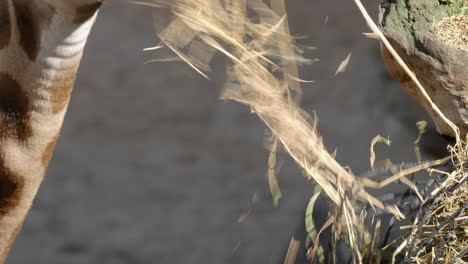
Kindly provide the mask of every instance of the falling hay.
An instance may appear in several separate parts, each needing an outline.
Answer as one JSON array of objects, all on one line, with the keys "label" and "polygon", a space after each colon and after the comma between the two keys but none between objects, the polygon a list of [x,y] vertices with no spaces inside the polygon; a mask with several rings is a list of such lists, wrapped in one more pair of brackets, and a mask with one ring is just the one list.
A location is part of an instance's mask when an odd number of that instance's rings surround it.
[{"label": "falling hay", "polygon": [[320,188],[316,188],[316,189],[308,204],[306,211],[305,223],[306,231],[308,235],[307,240],[309,245],[313,240],[313,248],[308,245],[306,246],[311,249],[309,255],[312,263],[317,255],[319,264],[324,262],[324,252],[323,248],[318,241],[320,232],[317,232],[317,227],[313,218],[313,215],[315,204],[321,193]]},{"label": "falling hay", "polygon": [[[419,200],[430,199],[420,195],[417,187],[405,177],[410,174],[451,160],[459,162],[458,171],[464,170],[465,166],[461,140],[454,125],[445,118],[456,133],[458,140],[451,157],[401,170],[392,165],[387,167],[392,170],[393,176],[379,183],[367,178],[358,178],[350,171],[341,166],[325,148],[315,128],[315,119],[300,108],[301,90],[297,67],[297,63],[309,61],[295,53],[296,47],[287,25],[284,2],[280,0],[271,1],[271,7],[260,0],[177,0],[172,1],[156,0],[142,4],[155,7],[155,26],[161,43],[154,47],[166,46],[197,72],[208,79],[211,68],[210,63],[216,53],[222,53],[229,59],[227,63],[227,80],[221,95],[222,99],[233,100],[250,106],[252,110],[265,124],[273,135],[269,163],[269,184],[276,204],[281,196],[275,173],[275,164],[277,145],[286,151],[306,173],[306,177],[315,181],[333,204],[333,212],[324,226],[318,231],[314,228],[314,247],[310,254],[323,253],[318,238],[321,232],[328,227],[332,227],[335,240],[344,239],[352,250],[355,262],[361,263],[375,257],[374,249],[378,236],[365,228],[366,212],[360,204],[366,204],[378,211],[390,213],[396,220],[405,218],[397,206],[385,204],[367,192],[364,187],[382,188],[399,180],[403,181],[417,194]],[[375,25],[368,21],[374,31],[371,35],[389,44]],[[350,55],[342,63],[337,72],[344,71],[349,62]],[[370,19],[358,0],[354,0],[366,18]],[[411,78],[417,83],[416,77],[401,61]],[[416,239],[405,238],[404,245],[411,245]],[[434,111],[444,117],[437,106],[433,105]],[[380,226],[379,219],[372,219],[376,226]]]},{"label": "falling hay", "polygon": [[294,264],[296,261],[296,259],[300,244],[300,241],[294,239],[294,236],[291,240],[285,259],[284,264]]},{"label": "falling hay", "polygon": [[370,167],[374,169],[374,165],[376,156],[374,149],[375,144],[380,143],[382,143],[388,146],[392,145],[391,144],[391,140],[390,140],[379,135],[378,135],[371,141],[370,152]]},{"label": "falling hay", "polygon": [[[220,98],[232,100],[249,105],[298,164],[307,171],[307,176],[319,183],[323,190],[335,204],[341,204],[341,188],[349,189],[356,188],[358,181],[352,173],[342,167],[326,150],[319,135],[313,126],[313,119],[298,106],[301,94],[299,79],[294,61],[301,58],[293,53],[292,39],[285,28],[285,16],[280,16],[261,0],[249,0],[240,5],[240,1],[227,1],[222,3],[216,0],[180,0],[167,3],[163,1],[156,1],[157,6],[164,5],[172,11],[172,21],[164,27],[156,26],[163,29],[158,34],[163,44],[170,48],[192,67],[206,76],[204,69],[209,69],[207,57],[212,58],[215,52],[220,52],[229,57],[227,82]],[[357,199],[383,209],[385,205],[365,191],[363,187],[359,187],[354,192]],[[257,21],[253,22],[247,14],[247,10],[251,13]],[[388,210],[398,213],[389,206]],[[199,48],[193,49],[194,44]],[[185,32],[182,37],[180,32]]]},{"label": "falling hay", "polygon": [[281,192],[276,175],[276,155],[277,145],[278,143],[276,139],[273,139],[273,143],[272,143],[268,161],[268,181],[271,195],[272,195],[275,207],[277,207],[280,200],[282,196]]},{"label": "falling hay", "polygon": [[341,73],[345,72],[350,61],[352,53],[349,53],[345,59],[341,62],[335,73],[335,76],[339,74],[340,73]]}]

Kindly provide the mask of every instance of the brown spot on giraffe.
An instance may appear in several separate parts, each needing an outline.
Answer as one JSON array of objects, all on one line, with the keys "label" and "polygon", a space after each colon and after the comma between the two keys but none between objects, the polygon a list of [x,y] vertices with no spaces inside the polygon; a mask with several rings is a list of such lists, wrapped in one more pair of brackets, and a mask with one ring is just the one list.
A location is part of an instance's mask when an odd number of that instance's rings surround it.
[{"label": "brown spot on giraffe", "polygon": [[24,142],[32,135],[32,131],[29,108],[29,96],[21,87],[17,81],[12,78],[8,73],[0,73],[0,139],[5,138],[14,138]]},{"label": "brown spot on giraffe", "polygon": [[6,0],[0,0],[0,49],[1,49],[8,45],[9,42],[11,37],[11,27],[9,9],[8,1]]},{"label": "brown spot on giraffe", "polygon": [[22,191],[24,187],[24,180],[21,176],[7,168],[3,158],[4,157],[0,157],[0,219],[19,204]]},{"label": "brown spot on giraffe", "polygon": [[75,17],[73,19],[73,23],[78,24],[84,23],[87,20],[92,17],[102,4],[102,0],[98,2],[81,6],[76,9]]},{"label": "brown spot on giraffe", "polygon": [[54,114],[58,113],[58,112],[62,111],[67,104],[70,98],[72,92],[76,77],[79,64],[77,61],[77,64],[71,68],[65,70],[56,76],[48,90],[50,94],[51,109]]},{"label": "brown spot on giraffe", "polygon": [[57,134],[48,144],[42,155],[41,159],[43,167],[46,169],[52,157],[55,146],[59,136],[59,134]]},{"label": "brown spot on giraffe", "polygon": [[30,60],[34,61],[39,53],[41,37],[41,28],[42,24],[43,24],[34,8],[34,4],[29,0],[14,0],[13,4],[15,11],[16,17],[16,21],[18,28],[20,36],[19,44],[23,49],[26,53]]}]

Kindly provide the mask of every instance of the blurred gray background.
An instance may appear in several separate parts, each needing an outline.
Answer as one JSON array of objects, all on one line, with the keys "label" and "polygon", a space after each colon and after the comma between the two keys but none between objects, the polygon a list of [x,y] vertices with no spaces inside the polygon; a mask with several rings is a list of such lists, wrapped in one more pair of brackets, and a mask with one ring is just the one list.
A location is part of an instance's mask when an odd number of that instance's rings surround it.
[{"label": "blurred gray background", "polygon": [[[71,264],[80,263],[141,264],[164,263],[282,263],[291,237],[303,238],[305,208],[314,188],[287,157],[283,156],[284,165],[279,175],[279,182],[283,195],[278,208],[274,207],[268,189],[266,175],[268,154],[264,146],[264,125],[243,105],[217,100],[223,80],[222,74],[213,72],[211,81],[203,79],[182,63],[156,63],[143,65],[145,61],[160,56],[168,56],[170,52],[148,53],[141,50],[157,43],[149,9],[120,0],[108,0],[104,5],[88,43],[65,124],[47,176],[7,263]],[[416,122],[428,118],[387,74],[379,54],[378,42],[364,37],[361,33],[369,31],[352,1],[308,0],[287,0],[292,32],[309,36],[302,44],[317,46],[317,50],[307,52],[306,57],[321,59],[317,63],[301,68],[301,78],[318,82],[304,85],[304,107],[311,112],[315,110],[319,117],[319,130],[329,151],[338,150],[337,159],[358,173],[368,170],[370,140],[379,133],[394,140],[391,147],[377,146],[377,159],[389,158],[396,162],[416,160],[411,144],[417,135]],[[444,142],[432,129],[423,138],[424,159],[430,159],[444,155]],[[352,51],[352,56],[347,72],[333,77],[338,65]],[[366,1],[370,11],[376,18],[378,1]],[[247,212],[248,217],[239,224],[238,218]]]}]

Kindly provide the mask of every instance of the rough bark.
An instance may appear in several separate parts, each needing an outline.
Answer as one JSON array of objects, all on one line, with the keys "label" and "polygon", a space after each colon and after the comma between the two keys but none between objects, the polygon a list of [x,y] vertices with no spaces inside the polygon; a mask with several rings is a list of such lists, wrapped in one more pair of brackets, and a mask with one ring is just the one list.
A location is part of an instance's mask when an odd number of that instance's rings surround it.
[{"label": "rough bark", "polygon": [[[449,17],[456,14],[460,14],[467,0],[388,0],[381,4],[379,20],[382,30],[402,58],[414,72],[433,101],[450,120],[457,125],[464,136],[468,133],[468,51],[454,48],[441,41],[433,32],[432,25],[445,17]],[[401,68],[386,49],[382,46],[382,56],[390,75],[402,85],[406,90],[428,113],[434,121],[439,133],[443,135],[454,136],[452,129],[435,113],[406,73]]]}]

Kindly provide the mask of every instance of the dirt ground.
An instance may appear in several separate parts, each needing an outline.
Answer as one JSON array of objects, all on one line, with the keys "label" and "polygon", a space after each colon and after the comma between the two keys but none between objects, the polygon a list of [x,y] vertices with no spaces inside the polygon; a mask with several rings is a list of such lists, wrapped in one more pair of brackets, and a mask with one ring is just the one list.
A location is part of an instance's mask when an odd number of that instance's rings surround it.
[{"label": "dirt ground", "polygon": [[[266,180],[267,152],[264,146],[264,127],[246,106],[217,100],[223,79],[215,70],[211,82],[203,79],[182,63],[163,63],[143,64],[147,60],[170,52],[150,53],[141,50],[156,43],[148,8],[134,5],[122,0],[108,0],[104,5],[88,43],[63,131],[47,176],[7,263],[69,264],[86,263],[133,264],[172,263],[282,263],[291,237],[304,232],[303,220],[305,208],[313,187],[289,159],[283,156],[284,165],[278,178],[283,195],[278,208],[273,207]],[[319,117],[319,129],[329,150],[338,149],[337,159],[358,173],[368,170],[370,140],[379,133],[394,140],[391,147],[377,146],[377,158],[389,158],[396,162],[416,160],[411,145],[417,134],[416,121],[428,118],[387,74],[379,55],[378,43],[363,36],[368,30],[352,1],[322,0],[289,0],[290,21],[293,32],[310,36],[302,43],[316,46],[317,50],[308,52],[307,57],[321,59],[316,64],[301,68],[301,78],[318,81],[304,86],[304,107],[309,111],[315,110]],[[428,159],[443,156],[444,142],[432,129],[423,138],[423,158]],[[334,77],[334,73],[339,64],[351,51],[352,56],[347,72]],[[378,1],[369,1],[368,7],[376,18]],[[251,213],[242,223],[238,222],[239,217],[251,208]],[[254,196],[260,197],[256,203],[251,202]]]}]

